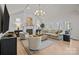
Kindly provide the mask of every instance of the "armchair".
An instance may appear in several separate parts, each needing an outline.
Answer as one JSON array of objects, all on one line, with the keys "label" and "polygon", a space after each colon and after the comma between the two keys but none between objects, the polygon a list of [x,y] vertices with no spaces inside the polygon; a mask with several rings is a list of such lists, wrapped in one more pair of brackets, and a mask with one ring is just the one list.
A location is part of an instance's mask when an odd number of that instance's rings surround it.
[{"label": "armchair", "polygon": [[29,39],[29,49],[32,50],[39,50],[41,43],[41,36],[35,36],[37,37],[31,36]]}]

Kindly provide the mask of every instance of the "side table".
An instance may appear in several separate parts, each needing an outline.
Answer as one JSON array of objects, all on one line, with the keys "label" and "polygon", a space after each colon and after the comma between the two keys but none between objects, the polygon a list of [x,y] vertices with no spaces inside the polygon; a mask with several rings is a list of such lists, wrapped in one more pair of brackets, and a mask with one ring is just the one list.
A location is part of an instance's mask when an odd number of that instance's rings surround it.
[{"label": "side table", "polygon": [[70,35],[68,34],[64,34],[63,36],[63,40],[69,42],[70,42]]}]

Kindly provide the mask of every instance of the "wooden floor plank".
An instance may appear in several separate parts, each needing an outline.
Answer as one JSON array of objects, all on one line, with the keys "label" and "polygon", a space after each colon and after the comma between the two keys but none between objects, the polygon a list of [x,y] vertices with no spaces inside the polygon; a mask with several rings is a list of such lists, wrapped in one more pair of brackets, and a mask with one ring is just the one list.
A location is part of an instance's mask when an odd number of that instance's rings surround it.
[{"label": "wooden floor plank", "polygon": [[[56,44],[53,44],[46,48],[38,51],[32,51],[33,52],[35,52],[31,54],[33,55],[79,55],[79,40],[72,40],[69,42],[58,40],[56,40]],[[30,51],[30,53],[32,52],[29,50],[25,51],[27,50],[24,50],[29,47],[26,47],[28,43],[28,40],[23,40],[19,41],[18,39],[18,45],[17,43],[18,49],[18,53],[17,51],[18,55],[27,55],[29,53],[26,53]],[[23,42],[24,46],[22,44]],[[52,39],[52,41],[53,41],[53,40]],[[24,47],[25,45],[25,48]]]},{"label": "wooden floor plank", "polygon": [[27,53],[22,44],[20,40],[21,39],[17,39],[17,55],[27,55]]}]

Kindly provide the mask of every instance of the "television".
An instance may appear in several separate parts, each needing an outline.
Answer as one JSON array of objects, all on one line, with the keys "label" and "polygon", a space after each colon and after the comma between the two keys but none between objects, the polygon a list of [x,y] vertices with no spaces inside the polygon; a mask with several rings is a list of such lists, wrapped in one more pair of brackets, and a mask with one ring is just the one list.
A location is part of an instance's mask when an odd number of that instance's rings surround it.
[{"label": "television", "polygon": [[8,10],[6,4],[4,7],[4,12],[3,10],[4,13],[3,14],[2,25],[1,24],[2,28],[2,33],[6,33],[4,32],[8,31],[9,27],[9,18],[10,18]]}]

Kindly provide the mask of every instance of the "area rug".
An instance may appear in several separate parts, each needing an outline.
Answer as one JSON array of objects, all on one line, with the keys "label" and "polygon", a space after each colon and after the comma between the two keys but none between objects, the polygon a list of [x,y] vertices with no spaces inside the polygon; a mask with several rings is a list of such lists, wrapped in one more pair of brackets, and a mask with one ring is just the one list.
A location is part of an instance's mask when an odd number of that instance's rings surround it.
[{"label": "area rug", "polygon": [[[51,45],[56,43],[56,40],[54,39],[50,39],[42,41],[40,46],[39,49],[40,50],[46,48]],[[22,40],[24,46],[26,47],[30,46],[28,44],[28,40]]]},{"label": "area rug", "polygon": [[54,39],[50,39],[46,40],[42,41],[42,42],[39,48],[39,51],[37,51],[29,50],[28,45],[29,47],[28,43],[28,40],[23,40],[21,41],[26,51],[30,51],[27,53],[31,54],[35,54],[44,49],[52,45],[56,44],[57,41]]}]

